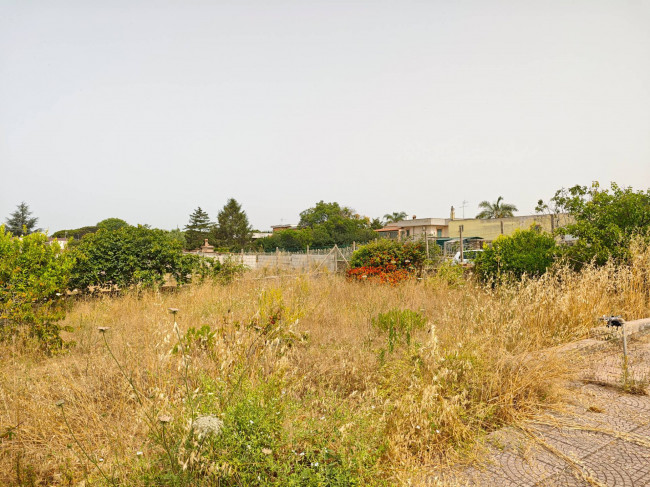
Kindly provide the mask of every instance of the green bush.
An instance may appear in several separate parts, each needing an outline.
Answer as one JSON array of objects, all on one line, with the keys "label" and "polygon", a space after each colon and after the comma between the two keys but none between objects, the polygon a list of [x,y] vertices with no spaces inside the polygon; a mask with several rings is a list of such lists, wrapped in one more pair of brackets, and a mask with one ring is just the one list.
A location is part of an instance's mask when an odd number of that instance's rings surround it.
[{"label": "green bush", "polygon": [[313,246],[313,232],[311,228],[306,228],[302,229],[290,229],[278,231],[267,237],[262,238],[258,242],[266,252],[274,251],[278,248],[287,251],[301,251],[306,250],[307,246]]},{"label": "green bush", "polygon": [[393,266],[397,269],[416,270],[422,269],[426,256],[423,243],[419,242],[403,242],[386,239],[381,239],[363,246],[353,253],[350,260],[350,268],[367,267],[380,267]]},{"label": "green bush", "polygon": [[147,286],[163,284],[167,274],[178,275],[184,265],[181,245],[165,231],[142,226],[132,227],[128,226],[113,230],[100,230],[95,233],[85,235],[73,251],[76,261],[70,281],[70,287],[85,291],[93,287],[110,287],[115,286],[124,289],[136,284]]},{"label": "green bush", "polygon": [[[224,267],[217,259],[208,258],[195,254],[183,254],[174,268],[171,273],[179,284],[183,284],[194,281],[202,282],[208,279],[215,279],[219,278]],[[177,245],[182,245],[179,241]]]},{"label": "green bush", "polygon": [[475,272],[482,281],[494,281],[508,279],[521,279],[522,275],[535,276],[543,275],[554,262],[557,252],[557,245],[552,235],[532,228],[528,230],[517,230],[510,236],[501,235],[491,245],[485,248],[483,252],[478,253],[475,263]]},{"label": "green bush", "polygon": [[71,253],[63,252],[58,243],[49,244],[46,235],[39,233],[30,234],[21,239],[6,232],[4,226],[0,226],[0,339],[16,334],[22,329],[26,329],[29,335],[38,339],[46,349],[51,350],[61,347],[63,343],[60,336],[60,327],[56,322],[62,319],[65,313],[64,295],[71,270],[74,262]]},{"label": "green bush", "polygon": [[625,262],[630,260],[630,243],[636,235],[650,237],[650,189],[634,191],[631,187],[620,187],[615,183],[611,183],[611,189],[601,189],[598,183],[594,182],[591,187],[581,186],[558,190],[550,202],[550,207],[539,200],[537,211],[567,212],[573,220],[556,230],[556,234],[577,238],[575,244],[562,248],[562,253],[568,257],[568,261],[577,269],[592,260],[599,265],[603,265],[611,258],[618,262]]}]

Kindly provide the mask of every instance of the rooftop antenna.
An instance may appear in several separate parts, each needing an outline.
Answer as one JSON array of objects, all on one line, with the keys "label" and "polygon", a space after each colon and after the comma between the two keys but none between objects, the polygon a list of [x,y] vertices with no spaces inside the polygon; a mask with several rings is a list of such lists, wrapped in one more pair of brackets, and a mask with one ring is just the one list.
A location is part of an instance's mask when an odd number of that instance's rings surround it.
[{"label": "rooftop antenna", "polygon": [[462,211],[463,219],[465,219],[465,216],[464,211],[466,206],[468,202],[469,201],[463,200],[461,205]]}]

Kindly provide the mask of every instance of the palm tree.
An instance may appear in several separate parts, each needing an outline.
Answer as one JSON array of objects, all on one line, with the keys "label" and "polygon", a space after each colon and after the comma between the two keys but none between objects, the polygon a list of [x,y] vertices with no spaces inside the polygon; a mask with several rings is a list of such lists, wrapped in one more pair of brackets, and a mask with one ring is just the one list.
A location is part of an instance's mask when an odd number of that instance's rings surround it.
[{"label": "palm tree", "polygon": [[499,196],[495,203],[491,203],[487,201],[482,201],[478,206],[483,210],[475,217],[481,219],[492,219],[513,217],[513,212],[519,211],[515,205],[506,203],[502,203],[503,197]]},{"label": "palm tree", "polygon": [[407,218],[407,213],[402,211],[403,212],[394,212],[391,214],[385,214],[384,217],[386,224],[398,222]]}]

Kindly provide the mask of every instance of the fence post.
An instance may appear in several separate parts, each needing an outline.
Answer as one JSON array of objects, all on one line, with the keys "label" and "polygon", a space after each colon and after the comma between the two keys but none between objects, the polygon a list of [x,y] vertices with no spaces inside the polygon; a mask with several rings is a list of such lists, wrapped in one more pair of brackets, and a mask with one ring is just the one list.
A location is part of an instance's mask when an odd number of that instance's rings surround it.
[{"label": "fence post", "polygon": [[427,260],[429,260],[429,237],[425,230],[425,240],[426,252]]},{"label": "fence post", "polygon": [[624,319],[621,324],[622,337],[623,347],[623,386],[625,389],[628,385],[629,376],[628,363],[628,359],[627,340],[625,323]]},{"label": "fence post", "polygon": [[464,262],[464,254],[463,235],[464,225],[459,225],[460,254],[460,263],[463,264]]}]

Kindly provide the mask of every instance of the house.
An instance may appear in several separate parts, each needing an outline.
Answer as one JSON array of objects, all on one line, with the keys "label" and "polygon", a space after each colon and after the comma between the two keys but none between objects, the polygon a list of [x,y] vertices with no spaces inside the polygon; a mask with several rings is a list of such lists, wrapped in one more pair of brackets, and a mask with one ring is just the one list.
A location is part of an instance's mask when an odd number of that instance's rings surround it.
[{"label": "house", "polygon": [[285,230],[289,230],[289,229],[293,230],[298,229],[298,225],[286,224],[281,224],[279,225],[275,225],[271,226],[272,232],[273,233],[274,233]]},{"label": "house", "polygon": [[569,222],[568,214],[552,215],[535,215],[517,216],[509,218],[489,219],[479,219],[475,218],[461,219],[456,219],[454,210],[452,206],[449,218],[413,218],[409,220],[404,220],[390,224],[376,231],[383,237],[401,240],[406,239],[430,237],[449,240],[460,237],[461,227],[464,240],[467,238],[489,240],[493,240],[499,236],[512,234],[516,229],[527,229],[534,226],[550,233],[556,228]]},{"label": "house", "polygon": [[400,240],[413,238],[436,237],[447,237],[447,220],[440,218],[418,218],[414,216],[409,220],[404,220],[390,224],[375,231],[387,238],[391,238]]}]

